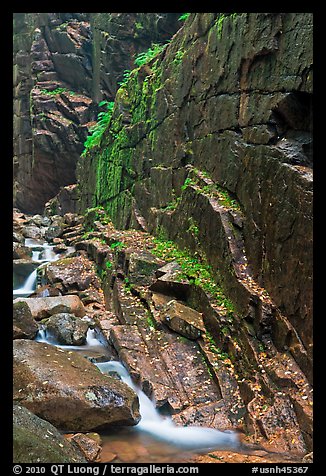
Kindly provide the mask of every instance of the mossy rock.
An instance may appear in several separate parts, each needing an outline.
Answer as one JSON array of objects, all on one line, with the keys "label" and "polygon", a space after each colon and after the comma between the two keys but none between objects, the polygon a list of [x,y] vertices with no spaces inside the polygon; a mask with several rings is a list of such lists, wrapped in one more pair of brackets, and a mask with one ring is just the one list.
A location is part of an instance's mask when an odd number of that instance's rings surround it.
[{"label": "mossy rock", "polygon": [[56,428],[48,422],[38,417],[22,406],[18,405],[14,405],[13,410],[13,463],[86,463],[87,461],[81,453],[73,444],[66,440]]}]

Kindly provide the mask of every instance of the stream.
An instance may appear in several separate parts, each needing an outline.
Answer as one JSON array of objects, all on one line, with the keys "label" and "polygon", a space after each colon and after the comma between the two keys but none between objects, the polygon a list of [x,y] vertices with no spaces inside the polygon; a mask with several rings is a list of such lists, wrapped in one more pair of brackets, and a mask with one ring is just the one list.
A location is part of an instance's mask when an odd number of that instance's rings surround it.
[{"label": "stream", "polygon": [[[141,420],[135,427],[115,427],[109,430],[99,432],[103,441],[102,451],[102,462],[110,462],[114,456],[114,462],[176,462],[189,461],[189,457],[215,450],[237,450],[240,446],[238,434],[234,432],[224,432],[211,428],[192,426],[184,427],[175,425],[171,416],[162,415],[156,408],[155,404],[138,386],[134,384],[128,372],[121,362],[112,360],[107,344],[94,329],[88,329],[86,344],[79,346],[63,345],[41,328],[36,336],[35,340],[53,345],[69,351],[81,352],[93,362],[101,372],[119,378],[136,392],[139,399]],[[13,291],[14,297],[28,297],[36,290],[37,269],[74,251],[74,247],[69,247],[65,253],[56,254],[52,246],[47,243],[32,239],[25,239],[25,246],[32,248],[32,261],[41,264],[28,275],[23,285]]]},{"label": "stream", "polygon": [[[112,454],[116,454],[115,462],[132,462],[136,463],[157,462],[176,462],[189,461],[189,457],[215,450],[231,450],[236,451],[240,449],[240,443],[236,432],[224,432],[211,428],[193,426],[183,427],[175,425],[171,417],[161,415],[154,403],[138,386],[134,384],[128,372],[121,362],[110,360],[94,363],[102,373],[115,376],[119,378],[136,392],[139,399],[141,420],[135,427],[113,427],[109,430],[99,432],[103,442],[102,453],[102,462],[111,462]],[[92,358],[97,354],[102,356],[107,353],[106,347],[97,336],[96,330],[88,329],[86,345],[75,346],[59,344],[53,337],[41,329],[35,339],[35,340],[57,346],[65,350],[71,350],[81,352]]]},{"label": "stream", "polygon": [[13,297],[27,297],[31,295],[36,289],[37,274],[37,270],[45,264],[49,262],[55,261],[61,258],[74,251],[74,247],[68,247],[64,253],[55,253],[53,249],[55,246],[50,245],[46,242],[42,242],[38,240],[30,238],[26,238],[24,245],[32,250],[32,256],[31,261],[35,263],[40,263],[38,267],[31,272],[26,278],[22,286],[13,290]]}]

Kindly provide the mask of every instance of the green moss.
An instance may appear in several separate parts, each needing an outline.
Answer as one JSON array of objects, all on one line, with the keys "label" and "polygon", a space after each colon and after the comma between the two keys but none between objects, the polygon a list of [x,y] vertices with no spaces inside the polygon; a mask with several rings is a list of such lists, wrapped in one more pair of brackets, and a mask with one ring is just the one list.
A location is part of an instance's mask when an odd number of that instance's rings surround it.
[{"label": "green moss", "polygon": [[220,13],[215,23],[217,30],[217,35],[219,39],[220,39],[222,35],[222,31],[225,20],[228,18],[232,20],[235,20],[238,14],[236,13],[232,13],[228,14]]},{"label": "green moss", "polygon": [[[203,193],[210,196],[210,197],[218,199],[219,203],[225,207],[231,209],[235,211],[241,211],[240,205],[236,199],[232,196],[230,192],[220,185],[213,182],[213,180],[211,184],[203,185],[199,177],[198,176],[192,177],[187,177],[184,183],[181,188],[182,191],[186,189],[189,186],[196,186],[197,193]],[[200,171],[194,168],[195,175],[200,173],[204,178],[210,178],[207,172]]]},{"label": "green moss", "polygon": [[105,268],[108,269],[112,269],[113,267],[113,263],[109,260],[108,259],[105,263]]},{"label": "green moss", "polygon": [[115,250],[119,251],[126,247],[126,246],[123,242],[119,241],[117,242],[115,242],[110,245],[111,250]]},{"label": "green moss", "polygon": [[157,324],[155,320],[150,311],[147,311],[146,316],[146,321],[148,325],[151,329],[155,329],[157,328]]},{"label": "green moss", "polygon": [[41,91],[42,94],[50,96],[54,96],[60,94],[64,92],[68,92],[67,88],[57,88],[53,90],[43,89]]},{"label": "green moss", "polygon": [[219,14],[219,16],[216,21],[217,33],[218,38],[220,39],[222,35],[222,30],[224,21],[226,17],[227,16],[223,14]]},{"label": "green moss", "polygon": [[178,65],[181,63],[184,56],[186,52],[183,50],[181,49],[176,52],[173,60],[173,64]]},{"label": "green moss", "polygon": [[217,284],[216,279],[213,275],[211,266],[207,264],[207,262],[196,253],[193,255],[187,250],[180,250],[174,242],[158,238],[154,239],[154,247],[152,251],[153,254],[167,261],[177,261],[183,271],[177,276],[180,280],[185,279],[198,286],[199,286],[206,292],[216,301],[218,305],[225,309],[225,313],[232,319],[234,312],[234,306],[230,300],[225,295],[221,287]]}]

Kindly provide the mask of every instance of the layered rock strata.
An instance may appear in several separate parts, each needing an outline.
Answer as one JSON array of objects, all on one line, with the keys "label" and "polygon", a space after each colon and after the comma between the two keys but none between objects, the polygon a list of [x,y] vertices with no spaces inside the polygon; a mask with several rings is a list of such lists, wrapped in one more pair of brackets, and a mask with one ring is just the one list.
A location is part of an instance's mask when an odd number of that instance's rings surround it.
[{"label": "layered rock strata", "polygon": [[169,238],[207,258],[219,281],[234,304],[244,326],[252,326],[257,337],[270,336],[279,350],[289,349],[310,380],[312,376],[312,137],[312,16],[308,14],[270,13],[212,14],[192,14],[160,55],[132,73],[128,83],[118,91],[111,122],[100,143],[78,162],[81,208],[103,205],[119,228],[139,228]]}]

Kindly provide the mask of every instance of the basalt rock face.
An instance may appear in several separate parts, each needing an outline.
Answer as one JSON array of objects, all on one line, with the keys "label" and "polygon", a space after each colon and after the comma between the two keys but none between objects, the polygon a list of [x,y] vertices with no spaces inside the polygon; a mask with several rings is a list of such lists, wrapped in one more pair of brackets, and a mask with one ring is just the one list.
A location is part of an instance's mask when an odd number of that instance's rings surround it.
[{"label": "basalt rock face", "polygon": [[180,26],[177,13],[127,14],[51,13],[15,13],[14,18],[14,203],[22,210],[29,213],[37,213],[42,211],[46,202],[57,194],[62,187],[68,186],[76,182],[75,170],[77,159],[83,150],[89,127],[94,124],[98,110],[97,103],[102,99],[113,100],[119,82],[122,78],[124,70],[132,68],[135,55],[147,49],[154,42],[160,42],[170,38]]},{"label": "basalt rock face", "polygon": [[81,208],[102,205],[107,209],[117,227],[124,228],[132,227],[161,234],[206,257],[243,320],[244,329],[249,326],[259,339],[270,334],[279,350],[289,350],[311,381],[312,375],[312,217],[312,14],[260,13],[223,14],[206,13],[191,15],[159,56],[132,73],[127,84],[118,90],[110,126],[103,136],[100,144],[79,160],[78,168]]}]

